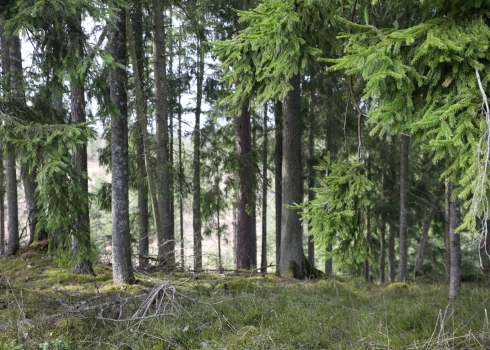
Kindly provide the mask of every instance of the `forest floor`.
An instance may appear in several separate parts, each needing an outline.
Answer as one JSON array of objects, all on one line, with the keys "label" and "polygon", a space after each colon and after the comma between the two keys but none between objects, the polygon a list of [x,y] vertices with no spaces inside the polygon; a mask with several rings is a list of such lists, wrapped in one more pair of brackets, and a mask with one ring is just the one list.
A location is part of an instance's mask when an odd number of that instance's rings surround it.
[{"label": "forest floor", "polygon": [[490,306],[490,290],[481,283],[464,283],[461,296],[455,304],[447,305],[447,285],[441,281],[427,279],[416,283],[368,284],[355,280],[337,278],[303,281],[281,279],[272,275],[250,274],[236,274],[232,275],[212,274],[165,273],[157,271],[137,272],[138,282],[134,285],[113,286],[111,266],[95,265],[96,277],[72,274],[65,269],[52,266],[44,244],[38,244],[12,258],[0,257],[0,349],[255,349],[490,349],[490,328],[487,310]]}]

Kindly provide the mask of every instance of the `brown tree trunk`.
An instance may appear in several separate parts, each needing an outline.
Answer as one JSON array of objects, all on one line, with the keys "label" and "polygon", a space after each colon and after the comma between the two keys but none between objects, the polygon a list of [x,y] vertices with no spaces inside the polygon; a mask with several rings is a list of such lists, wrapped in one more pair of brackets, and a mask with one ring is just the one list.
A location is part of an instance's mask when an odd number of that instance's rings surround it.
[{"label": "brown tree trunk", "polygon": [[301,145],[301,96],[300,75],[295,75],[289,80],[293,88],[287,94],[284,100],[283,127],[283,164],[282,197],[284,205],[282,210],[281,243],[281,249],[279,269],[281,277],[285,277],[290,274],[295,278],[305,278],[305,262],[303,250],[303,235],[302,226],[298,211],[287,207],[289,205],[302,202],[303,198],[302,164]]},{"label": "brown tree trunk", "polygon": [[[325,150],[327,155],[331,155],[333,151],[332,125],[331,118],[327,117],[327,122],[326,141],[326,145],[325,143],[326,148]],[[333,260],[334,259],[330,258],[325,260],[325,274],[328,275],[332,275],[333,273]],[[332,245],[328,244],[326,248],[326,250],[327,254],[332,251]],[[329,171],[327,168],[325,176],[329,176]]]},{"label": "brown tree trunk", "polygon": [[[308,173],[308,201],[310,202],[314,200],[316,196],[313,190],[315,186],[315,172],[313,168],[313,165],[315,157],[315,149],[314,145],[315,137],[315,127],[316,129],[315,117],[312,105],[313,105],[313,94],[310,90],[309,107],[309,115],[310,119],[309,132],[309,150]],[[315,246],[314,241],[312,235],[308,235],[308,260],[311,266],[315,266]]]},{"label": "brown tree trunk", "polygon": [[[379,226],[380,232],[380,266],[379,264],[380,270],[380,283],[385,283],[386,279],[385,275],[386,265],[386,224],[382,218],[380,218],[380,222]],[[384,167],[382,170],[382,178],[381,180],[382,184],[381,188],[382,190],[381,197],[382,205],[384,206],[386,199],[386,189],[387,185],[386,176],[386,171]],[[385,145],[386,141],[386,137],[384,137],[383,142]]]},{"label": "brown tree trunk", "polygon": [[[451,265],[450,272],[449,295],[449,300],[453,303],[460,294],[461,286],[461,262],[462,260],[461,253],[460,234],[456,232],[456,231],[460,224],[460,215],[459,202],[455,199],[451,198],[450,203],[450,243]],[[452,185],[451,183],[450,188],[451,196],[452,194]]]},{"label": "brown tree trunk", "polygon": [[236,247],[235,256],[236,254],[236,269],[250,269],[256,267],[256,242],[253,236],[253,220],[250,214],[251,210],[253,191],[253,181],[252,150],[250,113],[247,107],[243,107],[240,115],[235,118],[235,127],[236,145],[238,157],[238,184],[239,188],[237,196],[237,224]]},{"label": "brown tree trunk", "polygon": [[110,52],[117,66],[111,73],[110,85],[111,99],[116,109],[116,114],[111,117],[111,143],[112,177],[112,245],[113,277],[115,284],[130,283],[135,281],[131,260],[131,241],[129,217],[129,199],[128,194],[129,190],[128,179],[129,175],[128,160],[128,133],[127,88],[127,77],[125,68],[127,64],[126,33],[126,11],[123,7],[114,19],[114,25],[110,30]]},{"label": "brown tree trunk", "polygon": [[400,178],[400,209],[399,213],[400,219],[399,262],[399,266],[397,279],[401,282],[405,281],[407,277],[408,261],[408,185],[409,163],[409,148],[410,136],[402,134],[401,137],[401,155]]},{"label": "brown tree trunk", "polygon": [[275,220],[276,234],[276,268],[278,269],[280,258],[281,233],[282,197],[282,159],[283,155],[282,146],[282,101],[277,101],[274,106],[275,128],[275,148],[274,152],[275,178],[275,210],[276,216]]},{"label": "brown tree trunk", "polygon": [[158,242],[158,258],[160,263],[166,268],[171,269],[175,267],[175,246],[173,229],[171,214],[171,202],[172,198],[170,186],[170,178],[171,166],[169,156],[169,137],[167,91],[166,64],[166,40],[162,3],[157,0],[152,0],[153,50],[154,77],[155,83],[155,110],[156,132],[156,154],[157,160],[156,173],[158,208],[162,227],[163,235],[157,238]]},{"label": "brown tree trunk", "polygon": [[432,221],[437,210],[439,206],[439,202],[444,194],[444,185],[442,185],[435,198],[432,204],[428,214],[424,221],[423,229],[421,234],[420,241],[415,260],[414,267],[414,278],[423,274],[423,266],[425,250],[428,238],[428,235]]}]

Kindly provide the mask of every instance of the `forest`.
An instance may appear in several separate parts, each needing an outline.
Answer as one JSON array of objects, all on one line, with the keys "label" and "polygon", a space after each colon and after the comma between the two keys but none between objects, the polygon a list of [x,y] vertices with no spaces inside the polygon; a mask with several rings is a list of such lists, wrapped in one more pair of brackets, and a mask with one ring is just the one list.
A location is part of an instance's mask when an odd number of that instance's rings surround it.
[{"label": "forest", "polygon": [[487,94],[490,90],[490,2],[482,0],[363,0],[167,0],[0,0],[0,349],[152,349],[391,349],[490,349],[490,325],[487,313],[490,297],[490,109]]}]

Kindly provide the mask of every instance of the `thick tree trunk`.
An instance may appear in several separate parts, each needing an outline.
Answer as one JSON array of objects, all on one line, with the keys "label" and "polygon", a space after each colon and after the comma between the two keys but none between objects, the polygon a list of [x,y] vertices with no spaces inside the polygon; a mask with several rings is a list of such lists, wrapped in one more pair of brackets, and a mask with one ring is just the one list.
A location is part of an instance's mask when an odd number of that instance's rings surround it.
[{"label": "thick tree trunk", "polygon": [[281,277],[285,277],[290,274],[295,278],[305,278],[305,262],[303,250],[303,235],[302,226],[298,211],[289,208],[286,206],[302,202],[303,198],[302,164],[301,145],[301,93],[300,78],[297,74],[290,79],[290,83],[293,89],[288,92],[284,101],[283,126],[283,162],[282,197],[284,205],[282,210],[281,241],[281,248],[279,269]]},{"label": "thick tree trunk", "polygon": [[444,184],[438,192],[437,195],[432,204],[428,214],[424,221],[423,229],[421,234],[420,241],[415,260],[414,267],[414,278],[423,274],[423,266],[425,250],[428,238],[428,235],[432,221],[437,210],[438,209],[441,198],[444,194]]},{"label": "thick tree trunk", "polygon": [[156,148],[157,164],[156,169],[158,206],[163,233],[158,239],[158,257],[161,264],[165,267],[171,269],[175,267],[175,245],[171,213],[171,202],[172,198],[170,186],[170,176],[171,168],[169,153],[169,139],[167,91],[166,64],[166,43],[164,21],[162,3],[157,0],[152,0],[153,47],[154,78],[155,80],[155,110],[156,132]]},{"label": "thick tree trunk", "polygon": [[261,262],[262,272],[267,272],[267,208],[268,179],[267,174],[268,168],[267,164],[268,146],[268,129],[267,125],[268,113],[268,107],[267,102],[264,107],[263,126],[263,143],[262,166],[262,231],[261,254]]},{"label": "thick tree trunk", "polygon": [[[460,234],[456,232],[456,231],[460,224],[460,210],[458,201],[451,199],[450,202],[450,243],[451,265],[450,272],[449,295],[449,300],[453,303],[460,294],[461,286],[461,262],[462,260],[461,253]],[[450,192],[452,192],[452,185],[449,187],[451,188]]]},{"label": "thick tree trunk", "polygon": [[275,178],[275,210],[276,216],[275,220],[276,234],[276,267],[278,270],[280,258],[281,232],[281,227],[282,221],[281,217],[282,213],[282,159],[283,155],[282,146],[282,109],[283,109],[281,101],[277,101],[274,106],[275,128],[275,148],[274,152]]},{"label": "thick tree trunk", "polygon": [[256,264],[256,244],[253,233],[253,220],[250,214],[251,210],[253,191],[253,172],[252,159],[251,128],[250,113],[247,107],[243,107],[240,116],[235,117],[235,127],[236,145],[238,157],[238,182],[239,188],[237,196],[237,224],[236,247],[235,253],[236,257],[236,269],[247,269],[254,268]]},{"label": "thick tree trunk", "polygon": [[446,183],[445,194],[445,279],[448,284],[450,282],[451,260],[451,254],[450,233],[450,198],[451,194],[450,192],[449,183]]},{"label": "thick tree trunk", "polygon": [[[145,176],[147,178],[148,192],[150,196],[155,229],[158,237],[163,237],[163,232],[158,205],[157,192],[153,169],[150,154],[149,136],[147,131],[146,108],[146,100],[144,94],[144,63],[142,29],[142,16],[139,7],[136,6],[134,15],[127,19],[127,28],[128,46],[130,50],[131,59],[133,63],[133,69],[135,82],[136,114],[138,134],[138,166],[142,182]],[[140,267],[144,268],[148,265],[149,243],[148,229],[149,225],[148,200],[146,194],[146,190],[141,183],[138,189],[139,221],[139,247]],[[135,24],[133,28],[131,23],[133,20]],[[139,5],[139,1],[135,2]],[[144,165],[144,169],[140,166]],[[139,153],[143,151],[142,155]]]},{"label": "thick tree trunk", "polygon": [[[73,238],[73,252],[74,260],[73,273],[82,274],[94,274],[92,266],[92,262],[88,257],[91,251],[90,234],[89,204],[88,197],[88,179],[85,175],[88,173],[87,160],[87,145],[84,143],[78,153],[74,155],[75,160],[81,175],[80,183],[84,197],[80,199],[83,204],[83,208],[78,215],[77,221],[76,234]],[[73,123],[82,123],[86,122],[85,104],[85,91],[82,79],[78,76],[71,76],[70,87],[71,115]],[[73,24],[75,30],[71,34],[76,37],[72,39],[72,43],[74,50],[78,51],[79,59],[83,59],[83,46],[78,36],[82,30],[81,16],[78,16],[78,23]]]},{"label": "thick tree trunk", "polygon": [[[143,92],[144,86],[144,69],[143,34],[143,19],[141,3],[139,0],[133,0],[130,16],[130,20],[127,19],[127,28],[128,44],[133,65],[133,69],[135,80],[136,100],[137,128],[138,132],[137,139],[137,147],[138,197],[138,230],[139,234],[138,241],[138,245],[139,267],[144,269],[148,267],[149,263],[147,258],[149,254],[149,213],[147,184],[147,172],[145,158],[145,139],[148,143],[148,137],[146,131],[145,111],[146,105]],[[144,126],[145,131],[141,130]],[[154,197],[156,200],[156,193]]]},{"label": "thick tree trunk", "polygon": [[29,230],[29,235],[28,246],[34,241],[35,237],[36,228],[38,220],[37,216],[39,212],[36,205],[35,197],[35,193],[37,185],[35,181],[35,174],[29,172],[28,168],[26,164],[21,164],[21,175],[23,183],[25,200],[27,215],[27,219]]},{"label": "thick tree trunk", "polygon": [[399,266],[397,279],[401,282],[405,281],[407,277],[408,261],[408,185],[409,163],[409,148],[410,136],[402,134],[401,137],[401,155],[400,178],[400,212],[399,210],[400,221],[399,262]]},{"label": "thick tree trunk", "polygon": [[131,260],[131,239],[129,223],[129,202],[128,193],[129,189],[128,182],[129,173],[128,164],[128,118],[126,89],[127,85],[127,77],[125,69],[127,65],[126,34],[126,9],[120,9],[118,14],[114,19],[114,26],[110,30],[110,52],[117,66],[111,73],[110,85],[111,97],[117,112],[111,119],[111,148],[112,170],[112,243],[113,278],[115,284],[127,283],[132,284],[135,280]]}]

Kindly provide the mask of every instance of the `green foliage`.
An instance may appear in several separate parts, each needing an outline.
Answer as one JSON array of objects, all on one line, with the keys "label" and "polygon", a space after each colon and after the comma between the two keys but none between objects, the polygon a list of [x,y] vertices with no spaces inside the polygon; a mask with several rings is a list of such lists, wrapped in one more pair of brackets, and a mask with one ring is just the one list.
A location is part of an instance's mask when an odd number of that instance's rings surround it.
[{"label": "green foliage", "polygon": [[61,335],[57,338],[53,340],[49,341],[42,342],[39,346],[42,350],[69,350],[71,349],[70,344],[66,339],[65,337]]},{"label": "green foliage", "polygon": [[318,188],[313,189],[316,194],[316,199],[298,206],[302,210],[300,214],[303,221],[309,224],[309,233],[314,236],[315,241],[323,246],[333,244],[332,256],[343,264],[353,264],[358,263],[366,258],[367,250],[367,244],[364,233],[364,218],[370,205],[369,195],[373,188],[372,182],[366,177],[364,164],[356,162],[346,162],[332,163],[328,160],[316,168],[324,172],[328,169],[330,171],[329,175],[319,180]]},{"label": "green foliage", "polygon": [[333,63],[329,70],[345,70],[349,75],[360,74],[366,83],[364,99],[370,100],[369,122],[373,127],[371,133],[378,134],[402,132],[411,134],[414,143],[418,143],[431,154],[434,162],[445,162],[446,170],[440,175],[460,186],[457,194],[470,208],[464,220],[463,228],[475,229],[475,218],[481,216],[488,205],[486,199],[472,203],[470,197],[486,198],[490,193],[490,181],[483,174],[485,158],[488,153],[486,136],[488,129],[482,110],[482,93],[478,85],[476,71],[480,74],[484,91],[489,91],[490,63],[487,53],[490,46],[490,33],[488,13],[480,11],[481,2],[474,1],[471,6],[464,6],[456,17],[451,17],[440,8],[432,12],[437,17],[406,29],[379,29],[369,25],[357,26],[357,33],[343,35],[348,41],[343,58],[326,60]]},{"label": "green foliage", "polygon": [[85,205],[89,199],[88,194],[81,187],[80,180],[87,177],[87,173],[81,173],[78,166],[74,161],[73,154],[79,151],[83,145],[96,136],[95,132],[87,123],[76,125],[47,125],[34,123],[26,125],[8,118],[0,129],[0,142],[8,149],[15,149],[20,156],[19,160],[27,165],[29,173],[35,170],[37,183],[36,204],[44,209],[39,212],[37,231],[44,230],[56,235],[61,249],[60,254],[66,248],[65,243],[70,245],[71,237],[75,236],[81,244],[81,256],[87,256],[91,254],[91,246],[83,242],[83,228],[77,226],[77,217],[85,212]]},{"label": "green foliage", "polygon": [[259,106],[272,99],[282,98],[290,88],[289,79],[294,76],[303,73],[309,58],[320,55],[322,51],[315,46],[318,35],[313,28],[327,28],[329,19],[330,9],[324,1],[312,0],[298,2],[294,0],[268,0],[263,2],[253,10],[247,11],[238,11],[240,21],[249,25],[231,40],[214,43],[214,51],[222,60],[223,79],[230,85],[236,84],[232,95],[226,101],[235,106],[247,105],[255,96]]}]

